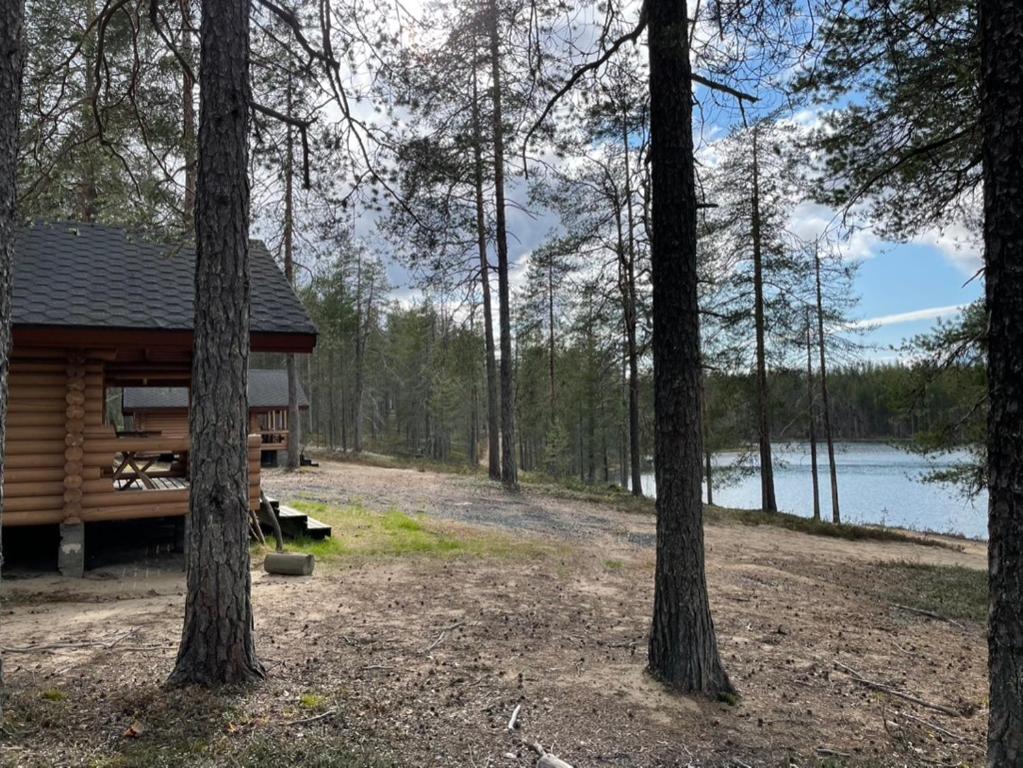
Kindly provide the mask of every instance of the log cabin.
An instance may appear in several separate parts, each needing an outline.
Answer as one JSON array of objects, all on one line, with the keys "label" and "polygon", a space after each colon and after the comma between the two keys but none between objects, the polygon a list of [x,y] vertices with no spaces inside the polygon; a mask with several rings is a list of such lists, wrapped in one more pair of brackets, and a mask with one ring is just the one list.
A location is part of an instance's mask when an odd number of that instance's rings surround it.
[{"label": "log cabin", "polygon": [[[65,575],[83,575],[87,526],[98,522],[160,517],[182,517],[188,513],[188,433],[155,431],[118,432],[107,409],[107,391],[127,387],[189,387],[191,372],[195,253],[191,245],[160,243],[116,228],[91,224],[40,222],[19,229],[15,244],[12,317],[13,343],[10,358],[3,526],[60,526],[58,566]],[[254,241],[250,249],[250,347],[255,351],[308,354],[315,346],[317,330],[264,244]],[[259,505],[261,435],[249,434],[249,498],[253,509]]]},{"label": "log cabin", "polygon": [[[276,466],[279,452],[287,451],[292,432],[288,422],[288,383],[286,370],[250,368],[248,374],[248,401],[250,420],[249,433],[260,435],[263,465]],[[127,425],[130,421],[132,431],[156,431],[166,435],[187,436],[189,431],[188,415],[189,401],[189,389],[185,387],[127,387],[122,392],[122,411]],[[300,413],[309,411],[309,402],[300,382],[298,384],[297,399]]]}]

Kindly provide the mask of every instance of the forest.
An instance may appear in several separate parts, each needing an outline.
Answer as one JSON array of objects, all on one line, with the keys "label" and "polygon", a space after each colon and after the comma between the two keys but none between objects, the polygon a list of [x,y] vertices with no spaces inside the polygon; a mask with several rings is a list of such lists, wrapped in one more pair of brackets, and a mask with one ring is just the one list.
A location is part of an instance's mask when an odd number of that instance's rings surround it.
[{"label": "forest", "polygon": [[[971,701],[934,705],[954,694],[947,686],[922,699],[861,662],[851,646],[829,646],[841,662],[813,657],[799,686],[816,684],[830,663],[853,688],[969,720],[926,732],[969,751],[933,754],[953,764],[1023,765],[1023,9],[1016,0],[0,0],[0,488],[4,481],[8,383],[27,329],[17,326],[18,233],[35,221],[123,228],[126,240],[162,243],[168,263],[190,248],[195,260],[189,336],[188,522],[182,527],[181,639],[158,672],[170,691],[215,689],[215,706],[231,717],[231,685],[280,686],[269,697],[288,697],[287,676],[301,674],[264,650],[286,636],[288,597],[257,595],[251,562],[268,554],[249,501],[267,488],[303,514],[324,514],[336,529],[320,557],[359,552],[310,588],[309,605],[343,604],[352,578],[361,616],[372,611],[375,589],[415,617],[411,591],[437,589],[423,638],[401,637],[377,611],[369,634],[349,637],[343,627],[316,627],[322,635],[288,639],[289,655],[318,644],[334,648],[328,665],[374,645],[389,630],[402,655],[330,670],[389,673],[403,663],[409,679],[449,673],[407,661],[453,650],[478,625],[483,647],[516,615],[516,658],[549,628],[533,611],[482,588],[504,568],[478,559],[460,575],[449,561],[411,561],[426,577],[372,560],[400,540],[405,546],[524,559],[509,567],[562,610],[565,618],[593,607],[582,590],[573,597],[539,591],[572,582],[567,546],[600,579],[619,578],[620,595],[642,594],[643,628],[628,640],[605,638],[574,662],[549,649],[532,661],[582,674],[586,657],[627,648],[646,675],[636,690],[737,706],[744,689],[762,707],[759,663],[787,631],[737,643],[744,603],[775,587],[767,553],[784,550],[791,572],[814,573],[829,590],[859,581],[875,589],[912,558],[885,546],[942,550],[921,563],[975,571],[984,551],[986,619],[945,612],[957,588],[909,610],[897,595],[857,605],[861,623],[891,620],[891,610],[963,628],[974,661],[986,637],[987,665]],[[986,491],[989,541],[922,543],[913,533],[842,524],[835,442],[897,443],[912,453],[965,451],[966,461],[931,475],[974,496]],[[984,266],[961,281],[984,293],[924,331],[879,349],[869,336],[857,276],[879,242],[895,248],[951,239]],[[317,333],[312,354],[260,350],[256,343],[254,240],[273,255]],[[248,450],[248,367],[287,369],[290,429],[285,466],[256,476]],[[92,437],[78,412],[96,342],[45,355],[67,355],[67,413],[60,423],[61,537],[80,520],[81,479],[72,473]],[[756,519],[704,509],[714,453],[744,453],[760,480]],[[774,454],[779,443],[809,443],[815,461],[811,527],[778,513]],[[772,765],[782,758],[752,731],[741,730],[742,751],[710,726],[689,765]],[[332,706],[232,721],[222,731],[340,725],[346,694],[331,688]],[[410,460],[425,476],[396,489],[368,471],[373,456]],[[513,748],[487,743],[486,761],[533,759],[544,768],[568,764],[524,739]],[[641,475],[655,473],[657,497],[602,518],[608,485],[643,495]],[[798,743],[821,765],[860,764],[850,745]],[[825,552],[835,580],[785,530],[863,551]],[[378,716],[389,749],[411,731],[391,699]],[[578,620],[586,632],[635,624],[632,609]],[[432,765],[429,741],[380,764]],[[496,675],[460,655],[453,663],[509,695]],[[822,522],[818,502],[817,445],[833,515]],[[145,364],[172,365],[169,340],[139,353]],[[495,524],[532,503],[521,529],[443,527]],[[209,720],[203,695],[184,694],[192,724]],[[27,667],[15,668],[15,713],[25,713]],[[55,645],[3,638],[8,657]],[[647,764],[635,742],[627,765],[671,765],[665,752]],[[732,552],[749,574],[713,561],[708,553]],[[516,737],[523,694],[499,732]],[[757,603],[765,625],[792,606]],[[747,549],[732,523],[764,537]],[[449,599],[468,608],[447,618],[436,606]],[[581,764],[608,765],[613,744]],[[278,734],[267,755],[295,746]],[[428,705],[462,707],[465,693]],[[443,479],[460,472],[475,492]]]}]

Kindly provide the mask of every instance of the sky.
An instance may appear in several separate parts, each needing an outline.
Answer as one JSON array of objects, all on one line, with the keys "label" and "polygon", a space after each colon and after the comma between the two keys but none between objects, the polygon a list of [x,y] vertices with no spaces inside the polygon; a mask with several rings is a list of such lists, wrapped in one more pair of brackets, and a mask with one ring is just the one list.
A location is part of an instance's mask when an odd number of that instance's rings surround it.
[{"label": "sky", "polygon": [[[853,286],[860,302],[852,314],[858,342],[864,347],[862,357],[879,361],[893,361],[906,356],[897,350],[903,342],[934,327],[939,319],[952,320],[963,307],[983,295],[983,282],[975,276],[982,263],[976,235],[955,224],[923,233],[907,243],[885,242],[867,227],[853,234],[842,246],[847,258],[860,263]],[[513,289],[525,273],[529,256],[558,226],[556,216],[534,208],[530,213],[526,184],[513,182],[507,192],[512,204],[508,210]],[[814,203],[803,203],[795,208],[788,227],[802,237],[812,236],[838,217],[837,212]],[[695,129],[695,141],[707,152],[707,143],[727,134],[729,122],[736,119],[737,110],[727,108],[696,111],[694,115],[709,118]],[[392,261],[387,267],[396,300],[407,302],[421,295],[407,271]],[[375,234],[375,221],[371,215],[362,215],[355,222],[356,235],[372,246],[380,240]],[[818,123],[820,112],[805,110],[792,116],[793,124],[806,128]],[[417,9],[422,0],[410,0]],[[703,94],[708,104],[714,100]]]}]

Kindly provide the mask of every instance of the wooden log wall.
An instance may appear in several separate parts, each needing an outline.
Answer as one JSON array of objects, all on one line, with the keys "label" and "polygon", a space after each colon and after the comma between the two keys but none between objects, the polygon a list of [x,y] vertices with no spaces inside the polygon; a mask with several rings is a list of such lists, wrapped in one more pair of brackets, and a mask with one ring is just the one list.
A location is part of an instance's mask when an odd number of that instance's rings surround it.
[{"label": "wooden log wall", "polygon": [[[116,490],[111,476],[116,452],[123,449],[145,450],[155,439],[118,438],[113,426],[104,423],[104,384],[103,363],[73,352],[64,360],[12,361],[9,378],[9,408],[7,426],[7,456],[4,485],[5,511],[3,525],[8,526],[88,522],[185,515],[188,511],[188,489],[138,490]],[[248,437],[249,499],[251,509],[260,508],[260,434]],[[162,449],[178,451],[188,450],[188,434],[156,439]]]},{"label": "wooden log wall", "polygon": [[135,429],[139,431],[148,431],[159,432],[164,436],[187,437],[189,432],[188,414],[186,410],[173,410],[171,411],[160,411],[136,412],[133,417]]}]

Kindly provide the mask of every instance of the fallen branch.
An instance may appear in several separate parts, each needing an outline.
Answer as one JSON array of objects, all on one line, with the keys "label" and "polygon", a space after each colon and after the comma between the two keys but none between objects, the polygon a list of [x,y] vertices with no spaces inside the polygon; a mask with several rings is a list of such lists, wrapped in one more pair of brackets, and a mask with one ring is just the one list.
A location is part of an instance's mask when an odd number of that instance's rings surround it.
[{"label": "fallen branch", "polygon": [[820,746],[815,749],[816,754],[820,756],[843,757],[845,758],[852,757],[851,753],[839,751],[828,747]]},{"label": "fallen branch", "polygon": [[932,722],[905,712],[895,712],[896,718],[903,718],[935,731],[955,741],[962,742],[969,742],[968,738],[962,735],[950,731],[937,724]]},{"label": "fallen branch", "polygon": [[964,631],[967,631],[967,627],[960,622],[932,611],[926,610],[892,602],[891,606],[899,610],[924,616],[933,619],[951,624],[959,628]]},{"label": "fallen branch", "polygon": [[570,764],[566,762],[546,751],[539,742],[528,742],[524,740],[522,743],[535,752],[540,757],[535,768],[573,768]]},{"label": "fallen branch", "polygon": [[517,704],[514,709],[509,720],[507,727],[508,732],[514,731],[517,726],[518,717],[521,709],[521,704]]},{"label": "fallen branch", "polygon": [[288,727],[309,724],[332,718],[337,715],[338,711],[335,707],[318,715],[297,720],[289,721],[282,724]]},{"label": "fallen branch", "polygon": [[424,654],[428,653],[438,646],[445,638],[448,632],[458,628],[464,625],[465,621],[460,621],[440,628],[437,638],[428,646],[420,652]]},{"label": "fallen branch", "polygon": [[133,628],[109,640],[97,640],[36,645],[5,647],[1,649],[3,653],[18,653],[53,652],[59,650],[72,650],[94,648],[109,649],[114,647],[126,639],[138,633],[139,628]]},{"label": "fallen branch", "polygon": [[835,666],[850,676],[852,680],[866,687],[883,692],[929,709],[954,717],[961,717],[962,713],[945,706],[927,701],[908,693],[890,687],[881,683],[864,678],[859,672],[835,660]]}]

